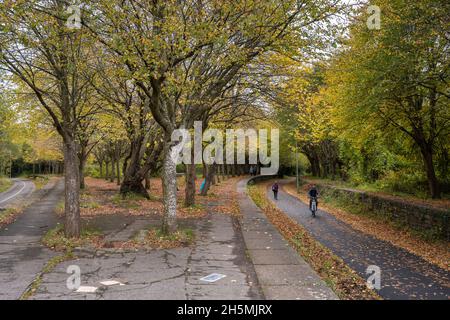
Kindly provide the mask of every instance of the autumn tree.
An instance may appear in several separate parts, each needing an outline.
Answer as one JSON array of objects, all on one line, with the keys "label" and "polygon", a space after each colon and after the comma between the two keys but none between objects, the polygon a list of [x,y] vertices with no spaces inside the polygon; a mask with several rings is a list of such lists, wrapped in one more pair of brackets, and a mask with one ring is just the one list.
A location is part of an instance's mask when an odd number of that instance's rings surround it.
[{"label": "autumn tree", "polygon": [[85,63],[88,59],[84,46],[89,44],[83,31],[66,25],[68,18],[66,1],[59,0],[37,1],[7,1],[0,6],[0,65],[28,87],[29,91],[34,94],[41,107],[48,113],[52,120],[54,126],[63,139],[65,183],[65,233],[67,237],[78,237],[80,233],[79,191],[80,183],[78,157],[77,132],[81,117],[85,117],[86,113],[80,111],[80,102],[89,87],[89,81],[84,75],[86,70]]},{"label": "autumn tree", "polygon": [[403,135],[412,141],[421,158],[428,183],[429,192],[434,199],[440,197],[439,183],[436,173],[435,153],[442,141],[447,141],[450,133],[449,93],[449,43],[448,32],[449,26],[448,13],[450,9],[448,1],[416,1],[412,2],[400,0],[391,1],[380,0],[371,3],[380,6],[382,14],[381,30],[367,28],[367,14],[362,14],[352,27],[350,38],[344,44],[344,49],[335,62],[333,70],[328,77],[330,103],[334,105],[336,122],[342,129],[371,128],[384,131],[392,136]]}]

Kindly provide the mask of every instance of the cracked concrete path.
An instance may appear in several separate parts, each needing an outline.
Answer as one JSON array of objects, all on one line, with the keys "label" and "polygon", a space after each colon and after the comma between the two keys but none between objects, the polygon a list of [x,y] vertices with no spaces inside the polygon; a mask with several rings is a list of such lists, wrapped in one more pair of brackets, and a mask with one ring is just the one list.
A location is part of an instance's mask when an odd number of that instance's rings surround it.
[{"label": "cracked concrete path", "polygon": [[0,300],[10,300],[19,298],[42,269],[48,260],[56,254],[41,245],[40,240],[47,230],[55,226],[58,220],[54,210],[62,197],[63,197],[64,187],[63,179],[55,184],[50,185],[40,194],[46,194],[40,199],[35,202],[21,213],[15,222],[0,229]]},{"label": "cracked concrete path", "polygon": [[[202,219],[196,226],[196,243],[190,247],[161,250],[142,250],[135,252],[113,252],[98,251],[94,254],[84,253],[75,260],[64,262],[55,267],[53,271],[43,276],[41,285],[31,299],[62,299],[85,300],[108,299],[133,300],[153,299],[162,300],[168,299],[185,300],[216,299],[263,299],[252,265],[246,256],[241,234],[238,227],[230,216],[218,214],[210,214],[207,219]],[[71,275],[66,272],[69,265],[77,265],[81,269],[81,286],[91,286],[99,288],[95,293],[79,293],[66,287],[66,280]],[[208,283],[199,279],[212,273],[219,273],[227,276],[213,283]],[[115,279],[125,285],[104,286],[99,283],[109,279]]]},{"label": "cracked concrete path", "polygon": [[[332,215],[320,209],[320,202],[316,218],[313,218],[307,205],[287,193],[281,187],[278,196],[278,200],[273,200],[273,194],[268,187],[266,196],[280,209],[304,227],[321,243],[330,249],[363,278],[367,278],[366,271],[368,266],[375,265],[381,268],[381,288],[378,292],[384,299],[442,299],[446,300],[450,298],[450,273],[401,248],[354,229],[345,223],[337,219]],[[285,181],[281,184],[289,182]]]}]

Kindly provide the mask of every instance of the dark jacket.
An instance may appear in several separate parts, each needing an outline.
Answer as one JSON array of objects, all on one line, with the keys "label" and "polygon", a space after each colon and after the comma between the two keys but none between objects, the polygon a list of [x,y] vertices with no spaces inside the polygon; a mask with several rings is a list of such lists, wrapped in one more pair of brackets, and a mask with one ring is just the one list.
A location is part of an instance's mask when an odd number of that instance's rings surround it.
[{"label": "dark jacket", "polygon": [[272,185],[272,191],[276,191],[277,192],[279,187],[277,183],[276,183]]},{"label": "dark jacket", "polygon": [[316,188],[313,188],[309,190],[308,195],[311,197],[316,198],[318,194],[318,192]]}]

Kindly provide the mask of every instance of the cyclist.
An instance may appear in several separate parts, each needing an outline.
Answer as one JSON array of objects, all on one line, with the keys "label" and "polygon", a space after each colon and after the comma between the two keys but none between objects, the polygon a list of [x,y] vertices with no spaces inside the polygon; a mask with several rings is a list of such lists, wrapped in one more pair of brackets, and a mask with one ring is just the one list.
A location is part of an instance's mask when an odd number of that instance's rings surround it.
[{"label": "cyclist", "polygon": [[308,195],[310,199],[309,204],[309,205],[310,210],[312,205],[312,201],[315,197],[316,201],[316,208],[318,207],[318,203],[317,198],[319,193],[316,186],[313,183],[310,188],[308,192]]}]

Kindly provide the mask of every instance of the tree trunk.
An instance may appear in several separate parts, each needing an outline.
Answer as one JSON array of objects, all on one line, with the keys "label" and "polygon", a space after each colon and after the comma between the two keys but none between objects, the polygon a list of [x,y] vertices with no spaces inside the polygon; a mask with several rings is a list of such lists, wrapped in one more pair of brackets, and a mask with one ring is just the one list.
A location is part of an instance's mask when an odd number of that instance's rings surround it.
[{"label": "tree trunk", "polygon": [[120,169],[120,160],[119,155],[117,155],[116,162],[116,173],[117,185],[120,185],[121,184]]},{"label": "tree trunk", "polygon": [[184,206],[189,207],[195,205],[195,197],[196,187],[195,183],[196,179],[196,170],[195,164],[187,164],[186,167],[186,172],[185,177],[186,181],[185,196],[185,201]]},{"label": "tree trunk", "polygon": [[100,168],[100,178],[104,177],[103,176],[103,162],[102,160],[99,164]]},{"label": "tree trunk", "polygon": [[141,176],[139,175],[134,175],[136,176],[128,177],[124,177],[123,181],[121,182],[120,189],[120,193],[123,195],[130,193],[138,194],[143,196],[148,199],[150,199],[150,198],[145,186],[142,184],[143,180]]},{"label": "tree trunk", "polygon": [[216,175],[215,175],[217,183],[220,183],[221,181],[221,165],[216,165]]},{"label": "tree trunk", "polygon": [[164,154],[162,175],[163,185],[163,197],[164,209],[162,229],[162,233],[169,234],[175,232],[177,229],[177,221],[176,217],[177,209],[177,193],[176,170],[176,164],[173,160],[171,156],[171,135],[166,133],[164,149],[163,150]]},{"label": "tree trunk", "polygon": [[82,157],[82,159],[79,159],[79,175],[80,185],[80,189],[84,189],[85,188],[85,184],[84,173],[86,162],[86,158]]},{"label": "tree trunk", "polygon": [[[140,167],[135,167],[139,164],[135,162],[131,162],[127,167],[127,174],[123,176],[123,178],[120,187],[120,193],[124,195],[128,193],[133,193],[141,195],[148,199],[150,198],[145,186],[142,183],[145,178],[145,175],[144,177],[140,175]],[[133,172],[133,174],[130,173]]]},{"label": "tree trunk", "polygon": [[150,190],[151,188],[150,173],[151,172],[148,172],[145,177],[145,188],[146,190]]},{"label": "tree trunk", "polygon": [[109,162],[105,162],[105,180],[108,180],[109,178]]},{"label": "tree trunk", "polygon": [[433,160],[433,154],[432,147],[422,142],[420,147],[423,159],[425,169],[427,176],[428,185],[430,194],[433,199],[436,199],[441,197],[439,185],[439,182],[436,176]]},{"label": "tree trunk", "polygon": [[206,179],[205,185],[201,193],[202,196],[206,196],[212,184],[214,178],[215,172],[215,166],[213,165],[207,165],[206,168],[206,175],[205,179]]},{"label": "tree trunk", "polygon": [[123,177],[120,189],[121,194],[133,193],[141,195],[149,199],[149,195],[145,187],[142,182],[145,178],[145,175],[141,175],[141,149],[143,141],[143,137],[140,137],[131,142],[131,147],[129,156],[127,157],[128,161],[125,161],[124,166],[126,165],[126,169],[123,174]]},{"label": "tree trunk", "polygon": [[215,164],[214,164],[210,166],[212,167],[212,173],[210,178],[211,182],[211,185],[216,185],[217,183],[217,177],[216,172],[217,168]]},{"label": "tree trunk", "polygon": [[115,178],[115,160],[113,156],[111,159],[111,167],[110,178],[110,182],[114,182]]},{"label": "tree trunk", "polygon": [[65,236],[69,238],[78,238],[80,235],[80,212],[79,193],[80,189],[78,155],[77,157],[76,143],[73,141],[65,141],[64,146],[64,165],[65,187]]}]

